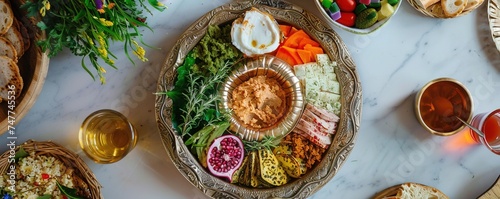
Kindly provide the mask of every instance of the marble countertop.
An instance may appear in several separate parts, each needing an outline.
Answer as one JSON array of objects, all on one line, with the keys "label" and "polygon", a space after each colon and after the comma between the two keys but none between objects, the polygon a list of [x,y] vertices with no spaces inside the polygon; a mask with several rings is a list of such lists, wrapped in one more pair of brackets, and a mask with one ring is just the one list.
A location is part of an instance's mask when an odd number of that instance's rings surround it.
[{"label": "marble countertop", "polygon": [[[363,107],[361,125],[353,150],[338,173],[321,189],[309,198],[369,198],[379,191],[396,184],[412,181],[436,187],[452,198],[457,199],[475,198],[488,189],[500,174],[500,157],[479,145],[456,147],[455,142],[459,136],[442,137],[430,135],[420,125],[413,113],[415,93],[428,81],[441,77],[450,77],[458,80],[466,86],[474,97],[475,114],[500,107],[500,55],[491,38],[487,21],[486,2],[475,11],[465,16],[452,19],[438,19],[426,17],[411,7],[406,0],[403,4],[396,15],[381,29],[370,35],[354,35],[334,27],[346,44],[357,67],[363,91]],[[207,198],[204,194],[190,184],[175,168],[162,145],[155,120],[154,104],[157,78],[165,56],[176,40],[189,25],[208,11],[230,1],[224,0],[162,0],[169,8],[163,12],[154,12],[154,16],[147,19],[154,32],[143,30],[145,42],[161,49],[146,49],[149,62],[143,63],[137,60],[135,67],[126,59],[119,44],[113,47],[113,51],[119,58],[117,62],[118,70],[108,69],[106,85],[93,80],[80,66],[80,58],[66,51],[51,59],[48,74],[42,91],[37,101],[26,117],[17,123],[18,144],[29,139],[42,140],[52,140],[79,154],[94,172],[102,185],[103,198],[180,198],[198,199]],[[116,163],[104,165],[93,163],[80,149],[78,143],[79,126],[88,114],[99,109],[114,109],[125,114],[136,127],[140,134],[138,145],[128,156]],[[289,0],[313,13],[319,18],[323,19],[312,1]],[[0,136],[2,143],[7,142],[7,133]],[[5,152],[8,146],[1,144],[0,149]]]}]

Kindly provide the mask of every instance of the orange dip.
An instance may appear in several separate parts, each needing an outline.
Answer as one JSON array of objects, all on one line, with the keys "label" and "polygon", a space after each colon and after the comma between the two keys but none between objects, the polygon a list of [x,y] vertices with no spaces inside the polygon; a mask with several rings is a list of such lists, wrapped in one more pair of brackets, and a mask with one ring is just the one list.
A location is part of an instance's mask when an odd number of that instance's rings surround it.
[{"label": "orange dip", "polygon": [[256,76],[244,82],[236,87],[233,91],[231,101],[232,99],[231,107],[234,113],[237,117],[245,126],[257,129],[269,127],[277,123],[284,115],[286,109],[285,92],[276,80],[265,76]]}]

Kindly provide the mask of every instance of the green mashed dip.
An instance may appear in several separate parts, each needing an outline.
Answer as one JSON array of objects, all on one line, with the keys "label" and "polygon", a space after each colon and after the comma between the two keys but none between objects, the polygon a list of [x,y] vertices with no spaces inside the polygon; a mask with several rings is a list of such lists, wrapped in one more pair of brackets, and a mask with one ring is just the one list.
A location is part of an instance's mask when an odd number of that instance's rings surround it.
[{"label": "green mashed dip", "polygon": [[234,62],[241,58],[242,58],[242,54],[236,47],[232,45],[230,33],[231,33],[231,25],[227,25],[220,27],[216,25],[208,26],[207,33],[200,41],[192,50],[192,54],[195,59],[195,63],[192,68],[193,72],[200,73],[206,75],[209,73],[213,74],[221,67],[227,62]]}]

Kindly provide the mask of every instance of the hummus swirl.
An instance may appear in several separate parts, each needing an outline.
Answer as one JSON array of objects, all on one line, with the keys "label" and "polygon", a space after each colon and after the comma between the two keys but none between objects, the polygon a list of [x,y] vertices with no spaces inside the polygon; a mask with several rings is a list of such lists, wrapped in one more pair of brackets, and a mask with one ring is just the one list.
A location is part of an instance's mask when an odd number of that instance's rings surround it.
[{"label": "hummus swirl", "polygon": [[256,129],[266,128],[275,125],[285,113],[286,107],[286,95],[284,91],[276,80],[265,76],[256,76],[244,82],[235,88],[232,93],[232,103],[231,107],[239,120],[248,127]]}]

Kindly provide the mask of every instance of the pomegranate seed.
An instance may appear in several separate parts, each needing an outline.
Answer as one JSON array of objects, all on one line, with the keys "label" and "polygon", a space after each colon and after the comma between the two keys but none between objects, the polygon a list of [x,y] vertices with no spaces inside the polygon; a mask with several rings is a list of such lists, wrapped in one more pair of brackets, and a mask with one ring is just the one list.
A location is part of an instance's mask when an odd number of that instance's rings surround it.
[{"label": "pomegranate seed", "polygon": [[49,174],[43,173],[42,174],[42,179],[49,179],[50,178]]}]

